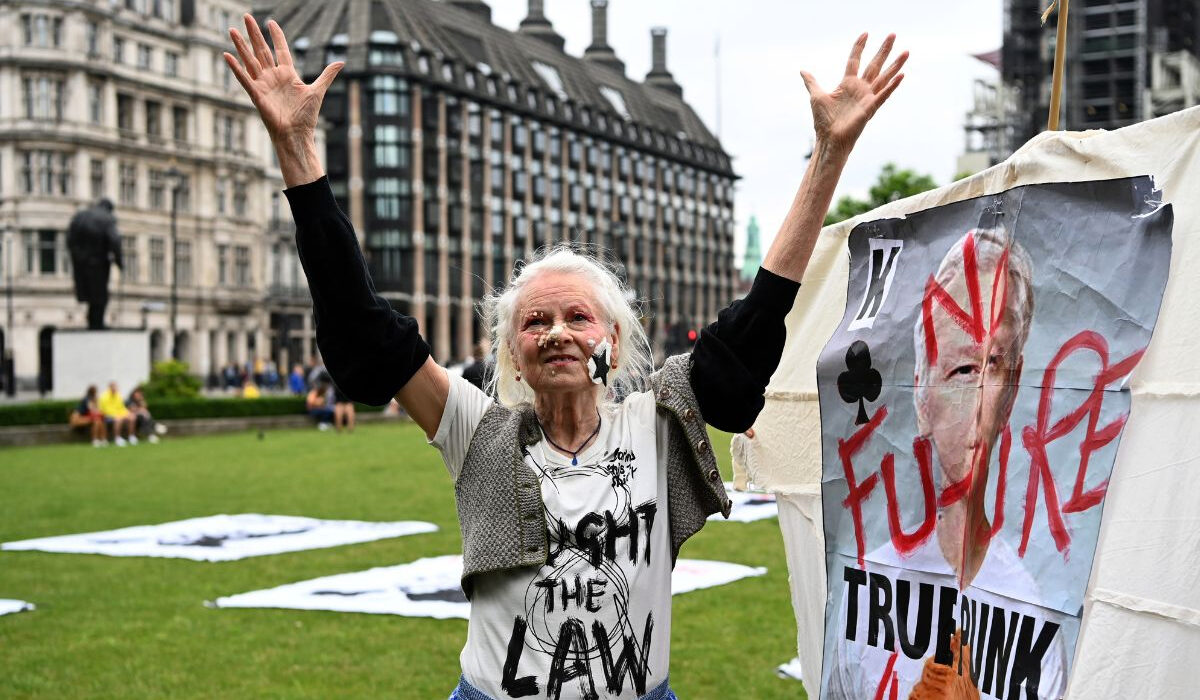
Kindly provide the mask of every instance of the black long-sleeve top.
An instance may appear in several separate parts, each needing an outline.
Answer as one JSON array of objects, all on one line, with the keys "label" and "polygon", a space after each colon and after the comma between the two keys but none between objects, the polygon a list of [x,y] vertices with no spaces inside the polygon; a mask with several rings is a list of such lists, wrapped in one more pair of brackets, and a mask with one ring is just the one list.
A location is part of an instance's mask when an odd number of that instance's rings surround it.
[{"label": "black long-sleeve top", "polygon": [[[430,353],[415,320],[396,311],[376,292],[352,226],[337,205],[326,177],[317,181],[285,190],[296,222],[298,253],[310,286],[318,345],[334,383],[350,399],[372,405],[385,405],[424,364]],[[692,383],[705,421],[723,431],[740,432],[750,428],[764,404],[765,389],[781,358],[786,331],[784,321],[793,304],[800,284],[760,268],[749,294],[720,311],[717,320],[702,330],[692,353]]]}]

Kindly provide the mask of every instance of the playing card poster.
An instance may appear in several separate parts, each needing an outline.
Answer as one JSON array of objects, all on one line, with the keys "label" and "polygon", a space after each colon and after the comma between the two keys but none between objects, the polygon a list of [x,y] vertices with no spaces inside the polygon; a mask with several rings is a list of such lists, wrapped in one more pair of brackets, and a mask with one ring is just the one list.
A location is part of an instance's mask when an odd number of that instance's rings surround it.
[{"label": "playing card poster", "polygon": [[1109,479],[1131,404],[1128,381],[1152,337],[1170,263],[1172,212],[1148,176],[1081,183],[1032,185],[856,227],[849,236],[850,272],[845,314],[817,363],[822,430],[822,485],[828,590],[821,689],[822,698],[1059,698],[1065,693]]}]

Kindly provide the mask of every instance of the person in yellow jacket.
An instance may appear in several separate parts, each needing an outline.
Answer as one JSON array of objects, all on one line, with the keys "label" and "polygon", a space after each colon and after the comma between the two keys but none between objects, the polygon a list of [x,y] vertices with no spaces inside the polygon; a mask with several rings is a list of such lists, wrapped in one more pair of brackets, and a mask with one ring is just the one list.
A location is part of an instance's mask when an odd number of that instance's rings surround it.
[{"label": "person in yellow jacket", "polygon": [[129,412],[119,391],[115,381],[111,381],[106,391],[101,394],[98,401],[98,407],[106,425],[110,427],[111,435],[114,443],[118,446],[129,444],[137,445],[138,440],[133,430],[134,416]]}]

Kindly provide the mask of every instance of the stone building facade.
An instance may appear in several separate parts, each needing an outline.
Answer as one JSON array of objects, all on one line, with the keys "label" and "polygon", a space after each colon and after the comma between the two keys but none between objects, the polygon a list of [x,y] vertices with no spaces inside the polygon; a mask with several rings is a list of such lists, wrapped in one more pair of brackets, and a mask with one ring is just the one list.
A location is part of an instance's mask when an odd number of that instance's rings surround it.
[{"label": "stone building facade", "polygon": [[[75,301],[66,240],[67,225],[74,212],[104,196],[113,201],[123,244],[124,273],[113,270],[106,321],[109,326],[149,329],[152,360],[176,356],[191,363],[193,373],[206,375],[227,363],[270,358],[285,366],[313,353],[309,297],[294,251],[294,234],[272,149],[256,113],[220,57],[229,44],[226,32],[249,6],[220,0],[19,0],[0,5],[0,107],[0,271],[4,276],[5,306],[0,307],[4,351],[12,358],[19,389],[49,388],[54,330],[85,327],[86,308]],[[176,244],[172,251],[171,216],[173,196],[176,205]],[[179,302],[173,315],[170,300],[173,281]]]},{"label": "stone building facade", "polygon": [[593,38],[583,57],[567,55],[539,0],[530,1],[528,16],[515,33],[492,24],[489,7],[481,0],[346,0],[318,4],[307,0],[264,0],[254,11],[262,21],[274,16],[287,32],[296,61],[307,80],[337,59],[348,63],[326,97],[328,172],[336,195],[359,233],[378,289],[397,309],[417,319],[439,362],[461,361],[484,333],[475,306],[487,292],[506,283],[516,264],[540,248],[563,242],[583,243],[608,254],[645,306],[644,322],[657,351],[682,350],[676,336],[711,320],[735,295],[733,187],[736,178],[728,155],[688,104],[666,65],[666,29],[652,30],[653,68],[643,81],[632,79],[607,41],[606,0],[592,0]]}]

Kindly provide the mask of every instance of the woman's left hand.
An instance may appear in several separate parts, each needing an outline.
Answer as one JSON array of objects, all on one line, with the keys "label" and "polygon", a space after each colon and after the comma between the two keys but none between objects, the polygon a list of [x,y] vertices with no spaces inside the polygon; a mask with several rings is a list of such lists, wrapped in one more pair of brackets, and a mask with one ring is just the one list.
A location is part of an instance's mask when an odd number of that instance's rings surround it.
[{"label": "woman's left hand", "polygon": [[845,153],[851,149],[867,123],[905,77],[899,72],[908,57],[908,51],[902,52],[885,70],[883,67],[892,49],[895,38],[894,34],[888,35],[871,61],[859,76],[861,57],[867,41],[867,34],[863,33],[857,40],[852,49],[843,78],[838,86],[831,92],[825,92],[810,73],[802,71],[802,76],[809,93],[817,140]]}]

